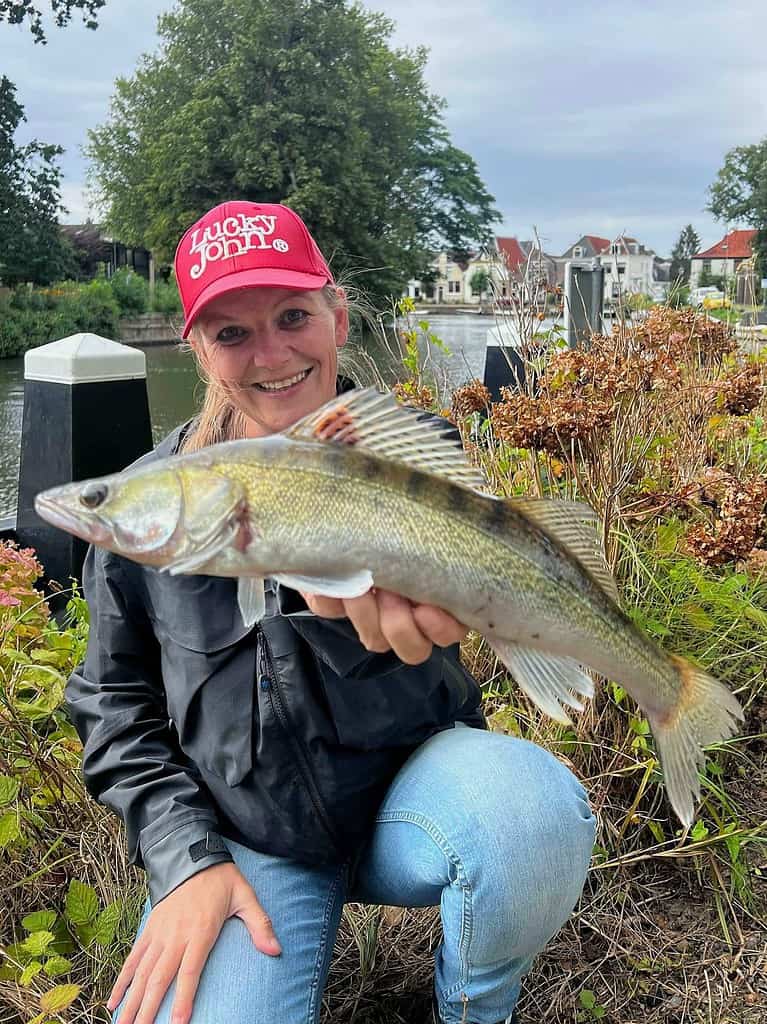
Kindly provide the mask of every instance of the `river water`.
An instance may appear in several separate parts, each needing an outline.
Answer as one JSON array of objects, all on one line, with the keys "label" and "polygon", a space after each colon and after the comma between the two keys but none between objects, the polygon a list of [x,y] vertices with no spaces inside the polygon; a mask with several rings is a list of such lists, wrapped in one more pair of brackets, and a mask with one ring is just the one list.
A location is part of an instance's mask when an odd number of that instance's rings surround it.
[{"label": "river water", "polygon": [[[191,354],[173,345],[157,345],[144,348],[147,364],[147,382],[153,435],[156,442],[175,426],[193,415],[202,396],[203,385],[199,382]],[[449,356],[433,348],[431,358],[437,376],[455,385],[483,374],[487,333],[493,325],[493,318],[467,314],[429,316],[430,329],[450,348]],[[15,514],[23,406],[23,358],[0,360],[0,475],[0,517]],[[366,384],[374,381],[368,360],[359,351],[367,352],[386,380],[393,380],[392,360],[379,340],[367,336],[363,343],[351,343],[347,346],[350,366]],[[104,409],[104,425],[108,430],[108,408]],[[390,341],[394,345],[393,331],[389,331]]]}]

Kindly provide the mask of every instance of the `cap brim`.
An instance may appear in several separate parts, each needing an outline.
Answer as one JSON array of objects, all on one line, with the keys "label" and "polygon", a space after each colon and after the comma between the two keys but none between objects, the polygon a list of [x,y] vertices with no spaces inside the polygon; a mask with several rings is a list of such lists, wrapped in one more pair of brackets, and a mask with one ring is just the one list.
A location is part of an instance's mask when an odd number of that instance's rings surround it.
[{"label": "cap brim", "polygon": [[255,287],[279,287],[292,290],[317,290],[332,282],[324,275],[316,275],[282,269],[265,268],[261,269],[250,269],[232,273],[212,282],[198,296],[185,321],[182,338],[186,339],[196,320],[206,305],[216,298],[228,293]]}]

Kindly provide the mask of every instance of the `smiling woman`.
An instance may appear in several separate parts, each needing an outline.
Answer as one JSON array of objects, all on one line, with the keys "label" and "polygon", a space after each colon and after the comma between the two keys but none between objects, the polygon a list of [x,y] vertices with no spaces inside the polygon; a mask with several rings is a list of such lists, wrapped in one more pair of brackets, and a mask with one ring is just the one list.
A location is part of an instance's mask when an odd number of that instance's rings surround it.
[{"label": "smiling woman", "polygon": [[[563,923],[582,888],[595,830],[581,784],[554,757],[530,743],[485,731],[478,685],[460,664],[459,647],[467,628],[444,609],[373,585],[370,569],[348,576],[335,553],[321,579],[271,570],[269,579],[246,573],[240,582],[215,574],[209,544],[222,524],[230,553],[258,543],[267,521],[295,548],[327,533],[340,487],[348,503],[339,524],[341,547],[371,558],[371,545],[349,528],[352,515],[366,516],[366,507],[337,476],[325,494],[313,473],[303,518],[292,531],[295,467],[273,487],[273,511],[261,513],[248,493],[214,470],[207,452],[179,461],[178,453],[237,438],[236,450],[278,449],[289,437],[256,439],[301,426],[339,392],[341,405],[319,432],[324,445],[350,423],[348,383],[337,376],[337,355],[348,334],[347,299],[299,216],[283,206],[230,202],[211,210],[184,235],[176,254],[176,273],[185,314],[184,331],[207,379],[204,409],[143,458],[157,485],[134,501],[126,494],[87,488],[76,512],[115,537],[79,533],[111,550],[90,549],[82,577],[90,612],[89,654],[67,684],[67,709],[84,742],[83,768],[90,792],[125,819],[130,860],[147,868],[151,900],[108,1003],[120,1024],[210,1024],[239,1020],[317,1024],[336,931],[345,900],[442,908],[445,941],[437,952],[434,1020],[472,1024],[512,1020],[521,980],[533,957]],[[418,457],[442,450],[454,472],[468,466],[444,436],[451,424],[437,419],[435,436],[416,422]],[[188,559],[178,575],[157,571],[159,550],[188,543],[205,557]],[[413,418],[394,405],[394,422],[382,422],[379,404],[370,410],[370,422],[401,446],[404,419],[412,438]],[[370,439],[362,430],[353,443],[364,462]],[[378,538],[391,534],[391,516],[375,531]],[[199,461],[202,475],[186,476],[187,463]],[[253,599],[238,606],[238,591]]]}]

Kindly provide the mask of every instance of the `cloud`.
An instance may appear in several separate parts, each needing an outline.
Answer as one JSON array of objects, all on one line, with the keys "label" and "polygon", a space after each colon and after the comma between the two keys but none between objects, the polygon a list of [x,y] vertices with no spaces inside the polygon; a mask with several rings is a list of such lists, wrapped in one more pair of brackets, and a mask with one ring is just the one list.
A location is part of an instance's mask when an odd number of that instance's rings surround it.
[{"label": "cloud", "polygon": [[[708,190],[728,149],[767,137],[767,63],[764,59],[767,18],[763,0],[676,0],[626,0],[621,4],[585,6],[562,0],[477,0],[471,5],[435,0],[368,0],[367,7],[387,14],[394,22],[395,45],[430,48],[426,77],[430,89],[447,100],[445,120],[455,144],[472,154],[503,215],[503,231],[525,237],[535,223],[558,253],[585,231],[609,235],[624,229],[658,251],[668,253],[683,225],[691,221],[705,240],[715,241],[724,231],[704,211]],[[71,219],[79,219],[87,208],[80,194],[87,167],[80,151],[90,129],[106,119],[115,77],[133,75],[140,55],[157,49],[156,19],[172,0],[108,0],[95,33],[76,23],[65,29],[51,29],[47,47],[35,46],[26,28],[0,25],[3,72],[15,82],[29,120],[20,136],[62,144],[65,195]]]}]

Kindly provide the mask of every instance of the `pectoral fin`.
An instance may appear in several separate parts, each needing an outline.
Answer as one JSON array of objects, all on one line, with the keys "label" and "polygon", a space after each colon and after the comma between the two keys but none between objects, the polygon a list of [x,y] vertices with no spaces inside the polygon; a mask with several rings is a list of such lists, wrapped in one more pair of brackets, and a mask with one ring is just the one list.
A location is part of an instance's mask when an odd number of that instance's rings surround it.
[{"label": "pectoral fin", "polygon": [[273,577],[279,583],[294,590],[342,599],[360,596],[370,590],[374,583],[372,574],[366,569],[356,573],[335,577],[328,576],[322,577],[316,577],[286,574],[277,574]]},{"label": "pectoral fin", "polygon": [[553,655],[492,638],[487,641],[523,691],[546,713],[565,725],[572,721],[562,706],[562,703],[581,711],[584,705],[576,698],[575,693],[589,698],[593,696],[593,681],[575,661],[569,658]]},{"label": "pectoral fin", "polygon": [[245,626],[250,627],[263,618],[265,611],[264,579],[260,577],[239,577],[237,594],[240,613]]}]

